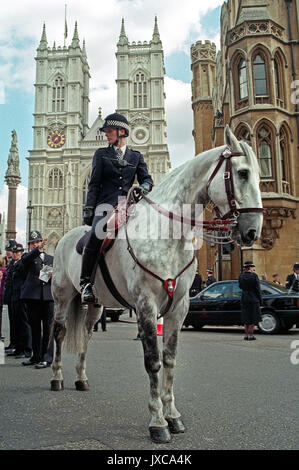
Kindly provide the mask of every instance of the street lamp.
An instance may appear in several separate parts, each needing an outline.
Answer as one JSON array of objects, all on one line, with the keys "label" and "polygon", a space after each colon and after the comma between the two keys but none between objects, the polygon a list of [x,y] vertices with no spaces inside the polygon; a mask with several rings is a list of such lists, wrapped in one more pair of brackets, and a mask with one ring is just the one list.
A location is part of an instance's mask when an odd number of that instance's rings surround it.
[{"label": "street lamp", "polygon": [[31,205],[31,201],[29,201],[29,205],[26,207],[28,214],[28,242],[29,240],[31,229],[31,223],[32,213],[34,208],[35,207]]}]

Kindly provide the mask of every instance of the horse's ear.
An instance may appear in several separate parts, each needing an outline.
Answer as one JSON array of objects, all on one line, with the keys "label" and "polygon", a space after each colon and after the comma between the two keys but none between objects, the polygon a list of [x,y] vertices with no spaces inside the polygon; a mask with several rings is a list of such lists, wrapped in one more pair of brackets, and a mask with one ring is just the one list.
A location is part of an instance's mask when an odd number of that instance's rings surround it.
[{"label": "horse's ear", "polygon": [[240,145],[237,139],[233,133],[228,125],[226,125],[224,134],[225,140],[225,144],[229,146],[232,150],[234,152],[242,152],[241,146]]}]

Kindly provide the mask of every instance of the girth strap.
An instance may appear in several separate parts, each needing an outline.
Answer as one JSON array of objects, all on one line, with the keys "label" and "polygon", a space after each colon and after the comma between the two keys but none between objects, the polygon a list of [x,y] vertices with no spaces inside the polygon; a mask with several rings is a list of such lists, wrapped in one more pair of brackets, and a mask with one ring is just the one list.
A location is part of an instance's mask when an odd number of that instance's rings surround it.
[{"label": "girth strap", "polygon": [[130,305],[121,295],[117,289],[112,279],[106,263],[104,254],[102,252],[99,259],[99,264],[103,278],[105,282],[107,287],[114,298],[122,305],[127,308],[135,311],[135,308]]}]

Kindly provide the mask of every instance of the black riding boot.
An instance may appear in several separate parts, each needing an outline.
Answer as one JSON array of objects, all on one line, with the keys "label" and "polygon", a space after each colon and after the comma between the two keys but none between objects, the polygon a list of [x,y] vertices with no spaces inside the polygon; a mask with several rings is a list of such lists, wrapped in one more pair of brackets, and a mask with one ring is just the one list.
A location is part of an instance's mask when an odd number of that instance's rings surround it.
[{"label": "black riding boot", "polygon": [[94,295],[92,288],[93,283],[94,279],[94,275],[96,267],[98,251],[85,248],[83,253],[82,260],[81,276],[80,277],[81,295],[82,303],[93,304],[97,302],[97,300]]}]

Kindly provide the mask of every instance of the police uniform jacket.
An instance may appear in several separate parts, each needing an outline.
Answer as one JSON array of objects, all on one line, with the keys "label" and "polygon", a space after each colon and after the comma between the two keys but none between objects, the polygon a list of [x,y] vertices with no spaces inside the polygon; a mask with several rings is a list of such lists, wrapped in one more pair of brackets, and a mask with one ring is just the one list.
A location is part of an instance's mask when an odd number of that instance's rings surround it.
[{"label": "police uniform jacket", "polygon": [[118,203],[118,198],[122,196],[126,196],[129,190],[133,184],[136,174],[139,185],[147,182],[153,185],[153,181],[147,170],[147,166],[141,153],[137,151],[130,150],[127,146],[123,159],[127,162],[127,166],[122,166],[118,164],[114,148],[110,146],[96,151],[93,158],[91,178],[89,184],[87,197],[85,205],[88,207],[96,208],[97,205],[105,203],[114,206]]},{"label": "police uniform jacket", "polygon": [[249,321],[253,323],[257,323],[260,319],[260,306],[262,303],[262,298],[259,280],[256,273],[246,271],[239,275],[239,286],[242,290],[241,300],[241,304],[242,318],[244,322]]},{"label": "police uniform jacket", "polygon": [[196,274],[191,287],[189,291],[189,295],[192,296],[194,296],[198,294],[202,289],[202,278],[200,274],[198,273],[196,273]]},{"label": "police uniform jacket", "polygon": [[212,284],[216,282],[217,282],[215,277],[211,275],[210,274],[207,278],[205,283],[206,287],[207,287]]},{"label": "police uniform jacket", "polygon": [[15,261],[12,271],[12,289],[11,300],[14,302],[20,300],[21,294],[21,289],[23,285],[25,278],[25,272],[24,267],[22,263],[22,259],[20,258],[19,260]]},{"label": "police uniform jacket", "polygon": [[14,261],[15,260],[11,259],[7,267],[5,283],[4,282],[3,292],[2,303],[8,305],[11,300],[12,290],[12,276]]},{"label": "police uniform jacket", "polygon": [[[38,247],[37,247],[22,256],[22,264],[23,264],[26,276],[21,292],[21,299],[32,300],[53,301],[51,290],[51,277],[47,283],[39,279],[40,271],[44,265],[53,266],[53,256],[49,255],[45,253],[40,251]],[[44,253],[44,260],[41,259],[40,254]]]},{"label": "police uniform jacket", "polygon": [[293,273],[288,275],[286,281],[286,287],[287,289],[291,289],[296,292],[299,292],[299,280],[297,279],[295,274]]}]

